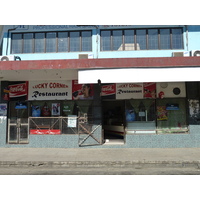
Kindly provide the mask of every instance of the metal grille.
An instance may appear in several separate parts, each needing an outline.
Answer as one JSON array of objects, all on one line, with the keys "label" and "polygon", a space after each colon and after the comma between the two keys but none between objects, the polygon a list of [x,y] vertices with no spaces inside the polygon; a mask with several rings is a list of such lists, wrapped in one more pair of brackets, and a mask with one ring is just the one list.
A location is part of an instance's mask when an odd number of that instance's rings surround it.
[{"label": "metal grille", "polygon": [[55,130],[60,130],[62,134],[76,134],[78,133],[77,122],[77,117],[29,117],[29,125],[30,129],[36,129],[40,130],[44,129]]}]

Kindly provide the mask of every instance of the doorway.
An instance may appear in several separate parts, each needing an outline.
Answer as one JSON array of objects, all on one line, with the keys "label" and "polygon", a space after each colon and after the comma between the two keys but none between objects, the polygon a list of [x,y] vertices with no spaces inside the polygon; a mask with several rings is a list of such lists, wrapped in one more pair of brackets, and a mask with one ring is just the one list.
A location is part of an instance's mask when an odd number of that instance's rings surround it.
[{"label": "doorway", "polygon": [[103,121],[104,139],[105,143],[112,144],[112,143],[117,144],[117,143],[124,144],[125,140],[125,122],[126,124],[125,117],[125,101],[123,100],[104,100],[103,102],[102,100],[103,117]]},{"label": "doorway", "polygon": [[9,105],[8,127],[8,143],[11,144],[24,144],[28,143],[29,133],[28,113],[28,107],[27,102],[21,102],[11,101]]}]

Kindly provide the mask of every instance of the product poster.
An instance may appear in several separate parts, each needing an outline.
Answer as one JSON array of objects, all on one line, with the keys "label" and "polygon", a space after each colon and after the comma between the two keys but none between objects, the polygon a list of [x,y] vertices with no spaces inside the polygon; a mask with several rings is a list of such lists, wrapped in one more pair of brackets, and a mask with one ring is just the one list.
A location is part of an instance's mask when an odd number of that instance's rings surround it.
[{"label": "product poster", "polygon": [[116,97],[116,84],[102,84],[101,87],[101,95],[102,99],[115,99]]},{"label": "product poster", "polygon": [[0,116],[7,116],[7,104],[0,104]]},{"label": "product poster", "polygon": [[167,113],[168,113],[166,109],[166,106],[157,106],[157,120],[160,121],[164,121],[168,120]]},{"label": "product poster", "polygon": [[137,99],[143,99],[143,83],[125,83],[121,84],[117,83],[116,86],[116,99],[132,99],[130,98]]},{"label": "product poster", "polygon": [[60,103],[52,103],[52,115],[55,116],[59,116],[60,114]]},{"label": "product poster", "polygon": [[30,81],[29,84],[28,100],[71,100],[72,98],[72,94],[71,96],[72,90],[72,82],[70,81],[56,80],[54,81]]},{"label": "product poster", "polygon": [[73,80],[72,83],[72,99],[75,100],[86,100],[93,99],[94,92],[93,89],[93,84],[78,84],[78,80]]},{"label": "product poster", "polygon": [[32,117],[40,117],[41,115],[41,109],[39,105],[32,105]]},{"label": "product poster", "polygon": [[156,83],[155,83],[149,82],[151,83],[145,83],[143,84],[144,88],[144,98],[154,98],[152,99],[156,98]]}]

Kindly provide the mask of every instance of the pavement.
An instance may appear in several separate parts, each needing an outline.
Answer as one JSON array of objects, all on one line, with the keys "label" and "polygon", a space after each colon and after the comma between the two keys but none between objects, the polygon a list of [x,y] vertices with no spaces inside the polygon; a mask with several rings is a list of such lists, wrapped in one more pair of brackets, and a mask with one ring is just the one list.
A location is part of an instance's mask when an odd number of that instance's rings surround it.
[{"label": "pavement", "polygon": [[55,166],[66,167],[133,167],[137,168],[144,167],[153,167],[186,168],[193,168],[200,169],[200,148],[85,148],[79,147],[81,148],[0,148],[0,167],[14,166],[18,167],[35,166],[44,166],[51,167]]}]

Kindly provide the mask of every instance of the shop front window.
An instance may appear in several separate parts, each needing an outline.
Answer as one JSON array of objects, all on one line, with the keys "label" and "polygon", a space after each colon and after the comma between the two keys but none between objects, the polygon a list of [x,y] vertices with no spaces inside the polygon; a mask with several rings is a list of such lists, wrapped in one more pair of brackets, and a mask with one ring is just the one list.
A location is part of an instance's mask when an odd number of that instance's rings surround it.
[{"label": "shop front window", "polygon": [[188,131],[187,128],[186,107],[186,103],[185,99],[159,99],[158,98],[156,107],[157,111],[157,133],[185,133]]},{"label": "shop front window", "polygon": [[126,113],[127,132],[130,133],[155,133],[156,128],[155,113],[155,100],[153,99],[135,99],[133,100],[127,100],[126,103],[126,108],[125,115]]}]

